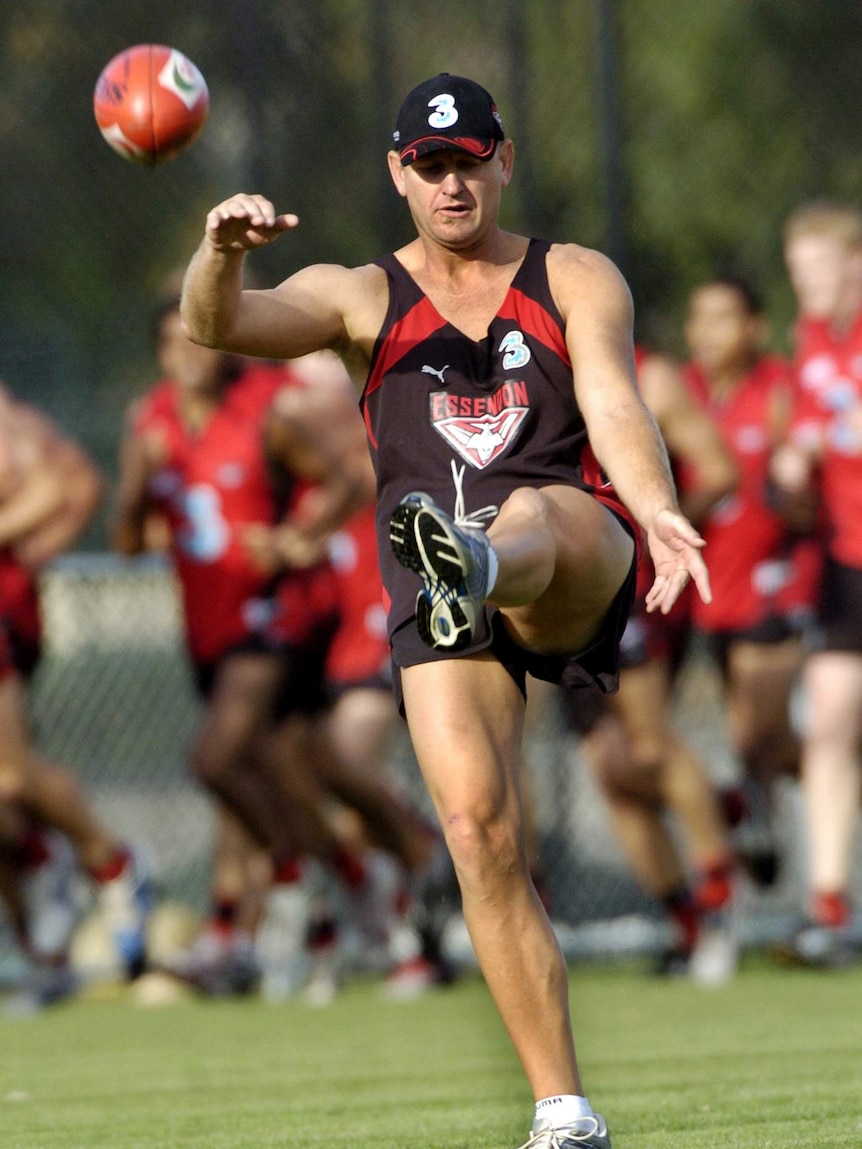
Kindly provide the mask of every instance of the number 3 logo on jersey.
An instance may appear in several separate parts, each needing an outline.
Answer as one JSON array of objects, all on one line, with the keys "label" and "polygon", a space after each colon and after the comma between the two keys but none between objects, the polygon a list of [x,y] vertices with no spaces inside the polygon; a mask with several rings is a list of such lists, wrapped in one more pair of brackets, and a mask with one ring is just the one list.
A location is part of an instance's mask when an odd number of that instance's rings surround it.
[{"label": "number 3 logo on jersey", "polygon": [[523,368],[531,359],[531,352],[524,339],[523,333],[519,330],[509,331],[500,343],[498,351],[503,354],[502,366],[506,370]]},{"label": "number 3 logo on jersey", "polygon": [[460,115],[455,105],[454,96],[445,93],[437,96],[429,102],[428,106],[437,109],[428,116],[428,125],[436,129],[444,129],[450,127],[456,123]]},{"label": "number 3 logo on jersey", "polygon": [[222,557],[230,541],[230,529],[223,516],[220,493],[209,484],[199,483],[189,487],[181,497],[181,508],[186,521],[179,535],[179,543],[182,550],[192,558],[205,562],[212,562]]}]

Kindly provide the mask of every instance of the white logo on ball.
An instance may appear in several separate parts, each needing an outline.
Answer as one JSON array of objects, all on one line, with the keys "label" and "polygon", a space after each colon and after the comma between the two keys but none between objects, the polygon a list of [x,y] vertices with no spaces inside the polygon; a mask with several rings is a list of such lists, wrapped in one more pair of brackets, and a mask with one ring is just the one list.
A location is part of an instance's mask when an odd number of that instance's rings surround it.
[{"label": "white logo on ball", "polygon": [[448,94],[440,94],[430,101],[428,106],[436,109],[428,118],[429,126],[438,129],[449,128],[457,122],[459,114],[454,101],[454,97]]}]

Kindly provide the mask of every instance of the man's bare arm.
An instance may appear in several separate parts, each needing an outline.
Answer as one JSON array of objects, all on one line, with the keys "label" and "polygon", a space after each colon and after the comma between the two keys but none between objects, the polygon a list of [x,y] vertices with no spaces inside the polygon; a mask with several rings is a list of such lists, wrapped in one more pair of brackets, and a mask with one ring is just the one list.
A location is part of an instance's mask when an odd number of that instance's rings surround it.
[{"label": "man's bare arm", "polygon": [[127,414],[119,452],[120,472],[108,528],[109,541],[112,548],[127,556],[134,556],[147,550],[147,521],[152,509],[149,491],[149,485],[153,470],[153,452],[136,432],[134,425],[135,403]]},{"label": "man's bare arm", "polygon": [[684,485],[680,498],[682,511],[692,523],[699,524],[719,502],[734,490],[739,480],[738,468],[716,424],[691,396],[677,365],[664,355],[652,354],[647,357],[639,372],[639,380],[642,397],[653,414],[670,453],[685,469],[692,480]]},{"label": "man's bare arm", "polygon": [[104,497],[105,487],[103,478],[95,462],[79,444],[71,439],[61,438],[56,445],[57,461],[62,477],[64,493],[64,504],[61,510],[50,517],[18,541],[15,548],[18,558],[31,569],[40,569],[71,548],[92,521]]},{"label": "man's bare arm", "polygon": [[597,253],[570,246],[551,250],[548,263],[551,285],[566,320],[566,339],[572,363],[575,391],[595,454],[625,505],[645,530],[657,577],[647,597],[647,608],[668,611],[691,576],[703,598],[710,599],[708,574],[699,551],[704,541],[679,511],[666,449],[655,420],[640,397],[635,378],[632,333],[633,310],[629,289],[613,264]]},{"label": "man's bare arm", "polygon": [[193,341],[237,353],[270,358],[295,358],[315,350],[330,348],[346,351],[358,343],[367,344],[369,351],[377,330],[360,331],[371,284],[381,285],[383,273],[375,268],[350,269],[336,265],[319,264],[304,268],[271,290],[243,290],[243,267],[245,254],[273,241],[299,222],[294,215],[277,215],[270,203],[261,196],[233,196],[209,213],[203,239],[188,268],[184,281],[181,311],[186,332]]}]

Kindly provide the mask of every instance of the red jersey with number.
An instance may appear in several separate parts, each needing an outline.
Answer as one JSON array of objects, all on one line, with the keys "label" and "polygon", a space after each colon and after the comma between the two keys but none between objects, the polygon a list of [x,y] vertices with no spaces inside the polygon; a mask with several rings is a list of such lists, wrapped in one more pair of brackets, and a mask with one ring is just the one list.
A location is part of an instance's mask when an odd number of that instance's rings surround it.
[{"label": "red jersey with number", "polygon": [[791,387],[790,365],[778,356],[769,355],[761,357],[728,397],[715,397],[702,370],[693,362],[684,365],[684,375],[692,395],[715,423],[737,464],[740,478],[737,488],[714,508],[699,528],[706,542],[705,556],[709,569],[713,600],[709,605],[696,596],[693,601],[693,619],[700,628],[709,632],[748,629],[772,617],[801,618],[813,607],[819,582],[820,548],[815,540],[794,535],[768,499],[768,470],[773,445],[770,435],[770,417],[777,395]]},{"label": "red jersey with number", "polygon": [[272,577],[254,564],[243,542],[243,529],[250,524],[275,524],[280,511],[268,473],[262,434],[262,420],[276,392],[290,380],[283,369],[258,365],[245,371],[228,389],[223,400],[202,428],[190,431],[181,414],[179,388],[168,380],[156,386],[145,398],[135,424],[137,434],[156,433],[165,446],[164,460],[151,482],[151,497],[167,520],[171,532],[173,558],[181,589],[188,647],[194,661],[212,663],[232,647],[265,629],[273,616]]},{"label": "red jersey with number", "polygon": [[861,310],[850,329],[839,336],[827,322],[802,317],[797,326],[797,343],[795,360],[796,400],[792,431],[793,438],[804,445],[814,445],[820,450],[820,483],[827,530],[826,545],[834,560],[846,565],[862,569],[862,314]]}]

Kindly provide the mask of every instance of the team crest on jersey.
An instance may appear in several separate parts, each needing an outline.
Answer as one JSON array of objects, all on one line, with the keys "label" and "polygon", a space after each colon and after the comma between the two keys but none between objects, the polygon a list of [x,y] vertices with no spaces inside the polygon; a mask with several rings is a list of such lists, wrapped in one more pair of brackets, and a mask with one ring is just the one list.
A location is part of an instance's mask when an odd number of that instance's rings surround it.
[{"label": "team crest on jersey", "polygon": [[429,397],[429,412],[433,427],[468,464],[482,470],[507,451],[516,440],[529,410],[529,402],[526,382],[507,382],[490,395],[474,396],[453,395],[445,391],[432,392]]}]

